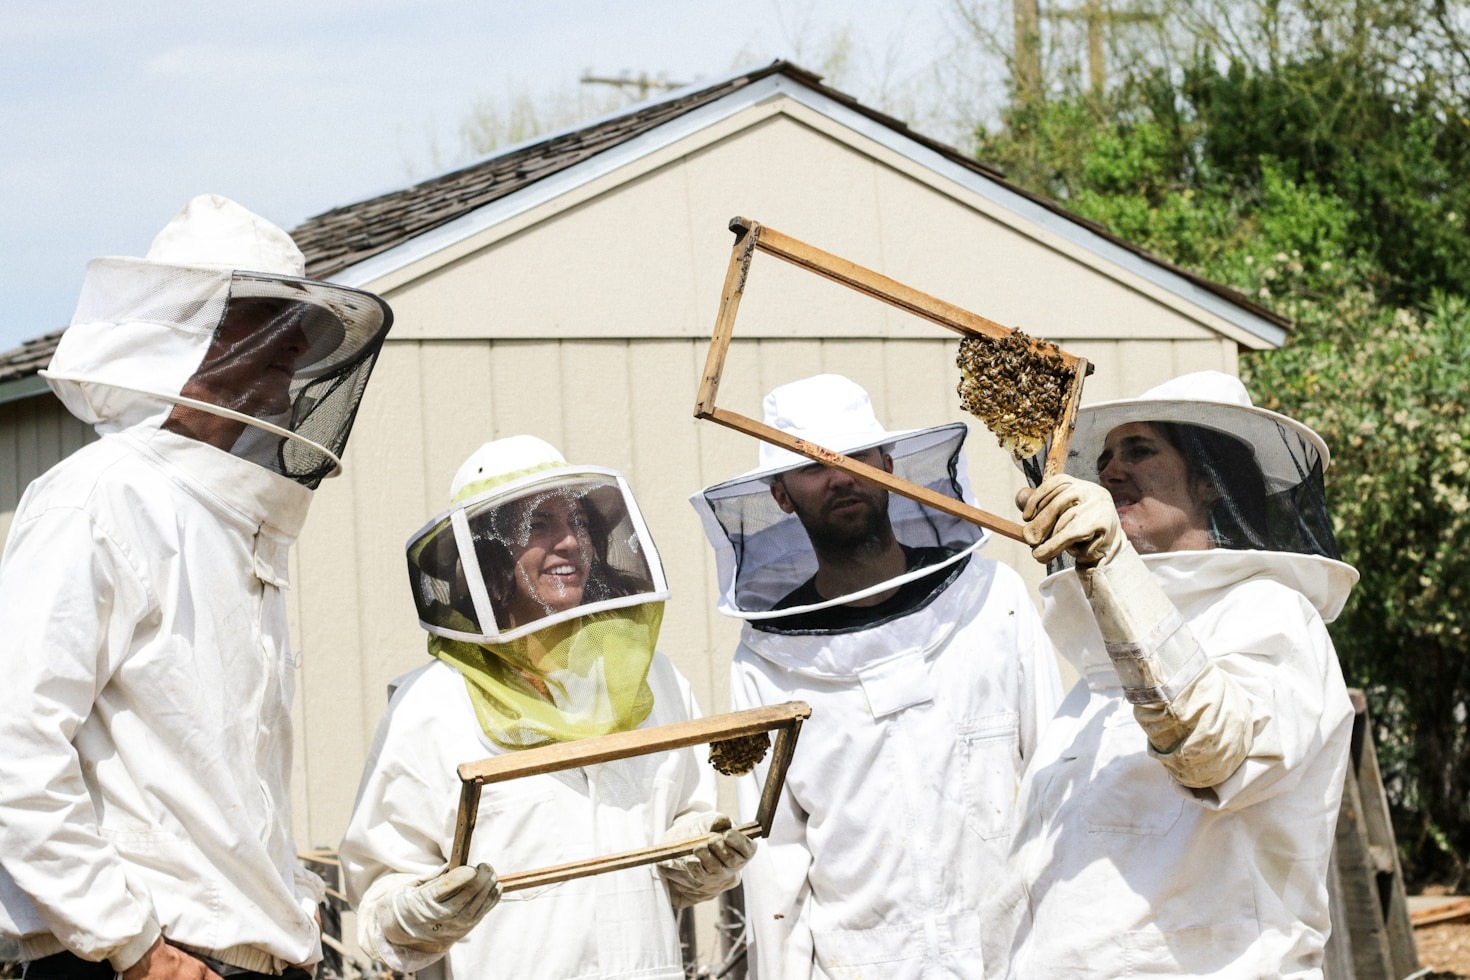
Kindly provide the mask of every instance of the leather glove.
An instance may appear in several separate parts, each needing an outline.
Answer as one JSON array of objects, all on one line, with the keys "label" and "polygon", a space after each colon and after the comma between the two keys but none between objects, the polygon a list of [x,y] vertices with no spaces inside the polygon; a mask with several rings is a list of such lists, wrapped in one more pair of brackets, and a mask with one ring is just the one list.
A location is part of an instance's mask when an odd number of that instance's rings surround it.
[{"label": "leather glove", "polygon": [[1092,609],[1109,656],[1139,725],[1145,730],[1153,753],[1182,785],[1196,789],[1218,784],[1236,770],[1253,745],[1252,709],[1248,695],[1232,677],[1211,663],[1182,617],[1122,532],[1111,494],[1102,486],[1061,473],[1016,497],[1026,523],[1023,534],[1037,561],[1049,561],[1068,550],[1076,560],[1078,579]]},{"label": "leather glove", "polygon": [[756,842],[734,828],[729,817],[716,811],[697,810],[686,813],[676,819],[664,837],[665,843],[687,840],[704,834],[708,837],[692,854],[662,862],[657,867],[668,885],[675,908],[683,908],[711,898],[739,883],[741,869],[755,853]]},{"label": "leather glove", "polygon": [[1065,474],[1059,474],[1049,478],[1033,490],[1024,490],[1016,497],[1025,523],[1023,535],[1035,559],[1043,563],[1053,560],[1064,551],[1070,552],[1079,567],[1091,567],[1111,561],[1126,543],[1111,494],[1100,485]]},{"label": "leather glove", "polygon": [[422,952],[441,954],[466,935],[501,898],[500,884],[494,870],[486,863],[475,866],[461,866],[449,869],[426,881],[412,880],[395,890],[377,909],[379,927],[384,938],[393,945]]}]

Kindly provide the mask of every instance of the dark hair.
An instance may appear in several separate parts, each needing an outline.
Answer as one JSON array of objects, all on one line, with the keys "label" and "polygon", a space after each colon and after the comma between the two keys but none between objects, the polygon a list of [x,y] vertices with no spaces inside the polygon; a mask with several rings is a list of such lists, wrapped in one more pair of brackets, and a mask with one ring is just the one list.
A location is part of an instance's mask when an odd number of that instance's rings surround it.
[{"label": "dark hair", "polygon": [[1185,423],[1157,421],[1152,423],[1168,443],[1182,454],[1189,477],[1204,482],[1214,489],[1217,496],[1209,505],[1210,529],[1218,547],[1236,549],[1269,549],[1266,479],[1250,445],[1237,438],[1217,430]]}]

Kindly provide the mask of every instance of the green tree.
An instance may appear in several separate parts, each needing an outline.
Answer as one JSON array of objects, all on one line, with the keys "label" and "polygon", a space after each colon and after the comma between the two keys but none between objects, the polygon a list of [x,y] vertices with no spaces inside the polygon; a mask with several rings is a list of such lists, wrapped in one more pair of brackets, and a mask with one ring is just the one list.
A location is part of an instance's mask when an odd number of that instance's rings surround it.
[{"label": "green tree", "polygon": [[1363,577],[1332,633],[1350,683],[1368,691],[1406,873],[1415,882],[1462,883],[1470,847],[1470,743],[1465,734],[1470,695],[1470,635],[1466,629],[1470,484],[1466,406],[1470,384],[1470,106],[1467,102],[1463,13],[1436,0],[1215,0],[1176,7],[1190,30],[1100,92],[1050,85],[1046,102],[1015,107],[977,137],[979,160],[1004,167],[1011,177],[1170,260],[1230,285],[1294,319],[1286,347],[1245,357],[1241,370],[1259,402],[1303,419],[1321,433],[1335,452],[1329,483],[1339,544]]}]

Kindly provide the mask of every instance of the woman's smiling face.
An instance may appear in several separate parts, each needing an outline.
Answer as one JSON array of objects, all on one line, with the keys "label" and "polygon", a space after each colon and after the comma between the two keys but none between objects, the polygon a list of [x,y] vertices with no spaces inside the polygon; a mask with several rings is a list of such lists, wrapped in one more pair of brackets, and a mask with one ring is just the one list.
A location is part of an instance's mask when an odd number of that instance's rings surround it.
[{"label": "woman's smiling face", "polygon": [[1097,463],[1099,483],[1112,494],[1122,529],[1139,554],[1206,549],[1214,546],[1210,533],[1208,501],[1212,489],[1205,481],[1190,476],[1185,456],[1167,440],[1155,425],[1145,422],[1129,422],[1110,430]]},{"label": "woman's smiling face", "polygon": [[511,603],[511,619],[519,625],[581,604],[594,552],[584,503],[576,497],[558,492],[532,498],[524,503],[512,545],[515,593]]}]

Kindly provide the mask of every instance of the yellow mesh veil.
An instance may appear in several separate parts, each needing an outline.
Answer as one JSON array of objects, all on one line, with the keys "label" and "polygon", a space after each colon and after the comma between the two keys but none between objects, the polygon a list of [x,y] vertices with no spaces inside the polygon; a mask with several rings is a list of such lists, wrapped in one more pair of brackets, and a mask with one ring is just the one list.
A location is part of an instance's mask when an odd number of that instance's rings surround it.
[{"label": "yellow mesh veil", "polygon": [[431,634],[427,640],[430,653],[463,674],[481,728],[489,739],[505,748],[520,749],[635,729],[649,714],[654,700],[647,679],[661,624],[664,603],[653,602],[580,616],[507,642],[478,644]]}]

